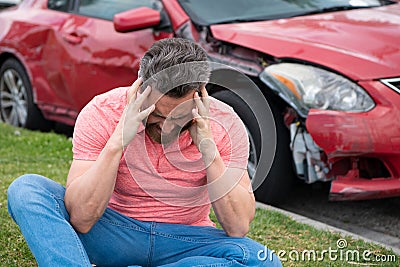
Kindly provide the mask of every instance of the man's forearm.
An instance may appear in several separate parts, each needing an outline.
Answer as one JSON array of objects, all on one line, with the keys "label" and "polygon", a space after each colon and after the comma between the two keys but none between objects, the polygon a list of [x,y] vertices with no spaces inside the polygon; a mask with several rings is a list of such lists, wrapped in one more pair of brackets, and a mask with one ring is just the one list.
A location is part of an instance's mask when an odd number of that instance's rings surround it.
[{"label": "man's forearm", "polygon": [[122,154],[122,147],[116,142],[112,142],[109,140],[97,159],[90,167],[87,171],[74,178],[71,183],[67,184],[65,199],[66,207],[70,215],[70,221],[76,230],[83,233],[88,232],[98,219],[104,212],[114,189],[118,168]]},{"label": "man's forearm", "polygon": [[114,189],[120,161],[124,149],[133,139],[136,135],[139,127],[142,123],[155,108],[154,104],[143,110],[140,109],[152,90],[149,85],[142,94],[138,95],[138,91],[142,82],[142,78],[138,78],[128,90],[128,100],[121,117],[113,133],[95,162],[84,163],[80,162],[75,167],[73,162],[69,173],[65,198],[66,207],[70,215],[70,222],[79,232],[87,232],[96,222],[105,211]]},{"label": "man's forearm", "polygon": [[254,216],[255,210],[255,203],[254,196],[250,188],[250,184],[247,185],[244,179],[248,179],[247,172],[248,171],[234,168],[226,168],[223,161],[218,152],[214,154],[212,161],[206,159],[208,187],[209,193],[213,208],[219,222],[227,234],[231,236],[242,236],[246,235],[249,229],[249,225]]}]

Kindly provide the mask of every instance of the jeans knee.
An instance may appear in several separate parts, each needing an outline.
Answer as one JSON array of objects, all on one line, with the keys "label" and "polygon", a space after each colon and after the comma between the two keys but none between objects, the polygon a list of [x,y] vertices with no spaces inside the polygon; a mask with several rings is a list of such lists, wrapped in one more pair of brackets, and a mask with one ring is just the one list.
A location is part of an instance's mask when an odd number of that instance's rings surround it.
[{"label": "jeans knee", "polygon": [[34,203],[40,202],[40,197],[46,195],[44,194],[49,194],[49,191],[56,189],[59,191],[61,186],[61,191],[64,190],[62,186],[49,179],[39,175],[33,174],[27,174],[21,176],[13,181],[8,188],[7,192],[8,200],[8,207],[10,215],[14,218],[13,215],[13,211],[17,211],[29,210],[31,204]]},{"label": "jeans knee", "polygon": [[27,174],[19,177],[12,182],[8,188],[7,192],[9,209],[12,208],[12,209],[26,206],[27,203],[26,203],[29,198],[32,197],[32,192],[37,182],[34,180],[41,179],[36,175],[31,175]]},{"label": "jeans knee", "polygon": [[46,179],[45,177],[39,175],[33,174],[26,174],[19,177],[12,182],[8,188],[7,192],[9,197],[30,196],[28,195],[32,192],[30,191],[36,187],[41,187],[41,180]]},{"label": "jeans knee", "polygon": [[273,251],[269,249],[265,246],[251,239],[247,238],[245,238],[243,244],[242,242],[242,246],[246,247],[246,249],[248,252],[246,266],[260,266],[277,267],[282,266],[280,261],[279,259]]}]

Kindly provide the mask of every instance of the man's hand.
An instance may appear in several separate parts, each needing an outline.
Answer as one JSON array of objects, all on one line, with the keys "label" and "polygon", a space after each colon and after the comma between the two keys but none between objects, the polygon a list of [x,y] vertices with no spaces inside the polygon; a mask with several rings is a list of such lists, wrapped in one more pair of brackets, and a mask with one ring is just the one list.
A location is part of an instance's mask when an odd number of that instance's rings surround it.
[{"label": "man's hand", "polygon": [[226,166],[218,151],[212,135],[209,114],[210,100],[204,87],[201,89],[202,97],[195,93],[194,98],[197,108],[192,110],[195,123],[189,128],[192,139],[201,153],[206,167],[206,171],[209,197],[218,220],[225,231],[230,236],[234,236],[241,237],[245,236],[249,229],[249,225],[254,216],[255,210],[255,202],[253,193],[248,190],[251,186],[250,180],[246,170],[235,168],[230,168]]},{"label": "man's hand", "polygon": [[79,160],[74,159],[69,172],[67,181],[65,199],[65,204],[70,216],[70,222],[76,230],[82,233],[87,233],[105,211],[113,192],[123,150],[121,149],[121,145],[124,147],[130,143],[136,134],[140,124],[154,109],[154,104],[140,112],[141,106],[151,91],[149,86],[139,97],[138,92],[142,81],[139,77],[128,90],[128,102],[113,134],[105,145],[98,157],[95,161]]},{"label": "man's hand", "polygon": [[143,93],[138,96],[138,91],[142,83],[142,79],[138,78],[132,85],[130,89],[129,89],[127,106],[125,108],[121,118],[117,126],[117,128],[122,135],[122,145],[124,149],[132,140],[135,136],[142,121],[148,117],[154,110],[155,106],[154,104],[144,110],[140,110],[142,106],[144,101],[149,95],[151,91],[150,86],[147,87]]},{"label": "man's hand", "polygon": [[206,163],[210,163],[216,154],[216,149],[211,129],[209,118],[209,114],[210,100],[207,92],[204,86],[201,89],[202,96],[201,99],[197,91],[194,96],[194,100],[196,104],[197,108],[192,110],[192,114],[194,118],[194,123],[189,130],[192,138],[199,151],[201,152],[203,157],[206,161]]}]

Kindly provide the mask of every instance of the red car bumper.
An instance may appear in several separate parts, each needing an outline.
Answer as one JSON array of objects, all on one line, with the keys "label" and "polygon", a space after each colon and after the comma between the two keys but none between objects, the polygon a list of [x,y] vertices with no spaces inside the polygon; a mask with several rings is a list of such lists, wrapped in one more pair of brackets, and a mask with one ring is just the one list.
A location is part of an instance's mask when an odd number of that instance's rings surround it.
[{"label": "red car bumper", "polygon": [[326,153],[328,162],[331,167],[330,176],[334,178],[332,182],[330,200],[356,200],[400,196],[400,95],[378,81],[369,81],[360,83],[369,93],[376,103],[376,107],[368,112],[359,113],[319,110],[310,110],[306,123],[307,129],[314,140]]}]

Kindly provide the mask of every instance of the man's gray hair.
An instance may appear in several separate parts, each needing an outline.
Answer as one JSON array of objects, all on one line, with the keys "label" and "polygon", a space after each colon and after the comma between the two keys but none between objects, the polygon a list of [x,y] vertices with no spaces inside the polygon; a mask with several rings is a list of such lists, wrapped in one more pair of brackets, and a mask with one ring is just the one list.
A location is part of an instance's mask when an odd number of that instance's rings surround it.
[{"label": "man's gray hair", "polygon": [[194,90],[200,92],[200,88],[208,82],[210,75],[210,68],[205,50],[199,45],[189,40],[180,38],[167,38],[154,43],[141,59],[139,75],[143,80],[143,89],[145,89],[148,85],[166,95],[177,98],[187,95],[190,91]]}]

